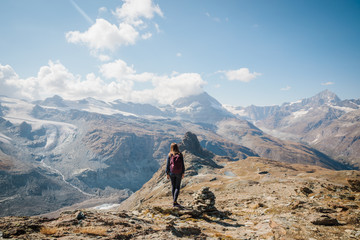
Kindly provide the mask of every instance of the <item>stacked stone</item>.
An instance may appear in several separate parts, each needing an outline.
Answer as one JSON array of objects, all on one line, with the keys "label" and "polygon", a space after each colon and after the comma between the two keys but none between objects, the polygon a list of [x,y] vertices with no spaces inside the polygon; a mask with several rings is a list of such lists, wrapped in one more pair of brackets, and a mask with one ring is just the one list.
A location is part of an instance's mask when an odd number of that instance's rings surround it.
[{"label": "stacked stone", "polygon": [[193,205],[194,209],[202,213],[207,212],[212,212],[217,211],[216,207],[215,206],[215,200],[216,198],[214,193],[209,190],[209,187],[203,187],[196,193],[194,198]]}]

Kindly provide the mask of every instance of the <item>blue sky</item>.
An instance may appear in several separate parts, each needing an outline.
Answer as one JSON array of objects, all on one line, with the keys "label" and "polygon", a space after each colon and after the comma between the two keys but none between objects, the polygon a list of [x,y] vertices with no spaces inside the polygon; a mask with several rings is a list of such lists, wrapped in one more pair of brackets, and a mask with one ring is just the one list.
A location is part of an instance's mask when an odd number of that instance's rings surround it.
[{"label": "blue sky", "polygon": [[0,5],[0,94],[31,99],[40,99],[57,94],[70,99],[92,97],[109,101],[120,98],[128,101],[167,104],[178,98],[206,91],[222,103],[238,106],[279,104],[313,96],[322,90],[329,89],[343,99],[360,98],[360,1],[316,0],[265,0],[261,1],[229,0],[153,0],[107,0],[1,0]]}]

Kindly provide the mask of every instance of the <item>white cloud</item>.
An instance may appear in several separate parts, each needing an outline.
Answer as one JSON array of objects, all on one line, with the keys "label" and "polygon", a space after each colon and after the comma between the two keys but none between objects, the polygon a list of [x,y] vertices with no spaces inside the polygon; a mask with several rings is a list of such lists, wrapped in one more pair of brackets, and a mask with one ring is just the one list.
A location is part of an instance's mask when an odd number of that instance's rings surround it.
[{"label": "white cloud", "polygon": [[326,86],[336,84],[333,82],[324,82],[326,83],[321,83],[321,85]]},{"label": "white cloud", "polygon": [[143,40],[144,38],[145,40],[151,38],[152,37],[152,33],[148,32],[146,33],[141,36]]},{"label": "white cloud", "polygon": [[82,43],[88,46],[92,50],[109,50],[114,51],[119,47],[125,45],[130,45],[135,44],[137,38],[139,34],[132,26],[126,23],[120,23],[119,26],[110,23],[104,19],[97,19],[94,25],[91,26],[86,32],[82,33],[78,31],[73,31],[66,33],[66,38],[68,42],[73,43]]},{"label": "white cloud", "polygon": [[[153,34],[147,30],[148,26],[147,21],[152,19],[156,14],[162,17],[163,14],[159,6],[153,3],[152,0],[125,0],[121,7],[117,8],[115,12],[112,11],[119,21],[118,23],[112,23],[102,18],[98,18],[89,29],[83,32],[77,31],[73,31],[67,32],[65,36],[67,41],[70,43],[79,44],[83,44],[89,48],[92,56],[98,57],[101,61],[104,61],[104,56],[101,52],[109,50],[113,52],[123,46],[134,45],[140,38],[145,40],[150,38]],[[75,7],[83,16],[89,20],[91,20],[76,4],[72,1]],[[108,10],[105,8],[100,8],[99,14]],[[159,27],[155,22],[155,27],[156,31],[160,31]]]},{"label": "white cloud", "polygon": [[157,14],[162,17],[164,15],[163,14],[159,6],[154,4],[151,0],[124,0],[124,4],[119,8],[117,8],[114,14],[120,19],[125,21],[135,26],[137,26],[143,24],[142,18],[148,19],[152,19],[153,18],[155,14]]},{"label": "white cloud", "polygon": [[146,72],[137,74],[133,66],[128,66],[123,60],[117,60],[113,62],[105,64],[100,67],[100,71],[103,76],[108,79],[115,79],[119,83],[128,83],[128,85],[132,86],[136,83],[147,82],[151,82],[152,86],[153,87],[139,91],[131,90],[131,93],[127,95],[127,100],[136,102],[158,104],[170,104],[175,100],[179,98],[201,93],[206,82],[202,79],[200,75],[196,73],[185,73],[181,74],[174,72],[169,76],[164,75],[160,76],[153,73]]},{"label": "white cloud", "polygon": [[17,82],[19,79],[19,77],[10,65],[1,65],[0,63],[0,95],[6,95],[12,97],[19,97],[18,91],[17,87],[10,83]]},{"label": "white cloud", "polygon": [[162,32],[161,31],[161,30],[158,24],[155,23],[154,25],[157,32],[158,33]]},{"label": "white cloud", "polygon": [[[21,79],[9,65],[7,70],[11,69],[12,73],[5,78],[5,85],[12,88],[17,89],[10,93],[5,94],[12,97],[22,97],[30,99],[38,99],[43,96],[48,97],[47,93],[52,93],[57,94],[60,92],[66,92],[68,89],[68,84],[77,81],[76,77],[67,71],[64,66],[58,63],[54,63],[50,61],[48,66],[41,67],[38,73],[37,77],[32,77],[25,79]],[[2,68],[1,70],[3,73],[4,71]]]},{"label": "white cloud", "polygon": [[282,91],[288,91],[292,88],[290,86],[286,86],[286,87],[279,89]]},{"label": "white cloud", "polygon": [[195,73],[184,73],[174,76],[158,76],[154,75],[152,79],[151,79],[153,87],[152,89],[147,89],[140,91],[134,91],[132,94],[132,101],[145,103],[162,104],[171,104],[175,100],[179,98],[199,94],[203,92],[203,88],[206,83],[199,74]]},{"label": "white cloud", "polygon": [[67,99],[77,99],[91,96],[101,99],[108,100],[112,99],[116,94],[120,92],[119,89],[122,91],[131,89],[132,88],[123,83],[106,83],[101,79],[92,73],[86,76],[85,80],[82,80],[80,76],[76,76],[71,73],[59,62],[55,62],[49,61],[49,65],[41,67],[36,77],[32,77],[24,79],[19,78],[10,66],[0,66],[0,71],[3,73],[12,73],[4,76],[6,77],[1,82],[5,81],[5,87],[9,87],[13,89],[12,91],[2,92],[2,94],[12,97],[26,98],[30,100],[43,99],[55,95],[59,95]]},{"label": "white cloud", "polygon": [[229,80],[233,81],[234,80],[244,82],[249,82],[254,79],[258,76],[260,76],[263,74],[255,72],[251,73],[250,72],[248,68],[241,68],[237,70],[223,71],[228,79]]},{"label": "white cloud", "polygon": [[183,55],[179,52],[177,53],[176,54],[177,57],[181,57]]},{"label": "white cloud", "polygon": [[[212,15],[208,12],[205,12],[205,15],[209,18],[216,22],[221,22],[221,19],[219,17],[215,17],[211,16]],[[226,21],[228,21],[228,18],[226,18]]]},{"label": "white cloud", "polygon": [[107,12],[107,8],[105,7],[100,7],[98,10],[99,13],[103,13]]},{"label": "white cloud", "polygon": [[126,79],[135,74],[135,70],[131,67],[128,66],[127,63],[119,59],[115,61],[110,63],[104,64],[101,66],[100,67],[100,71],[105,78],[110,79],[114,78],[115,79],[119,81]]},{"label": "white cloud", "polygon": [[103,54],[99,54],[95,53],[97,58],[101,61],[104,62],[112,60],[111,59],[111,57],[107,55]]},{"label": "white cloud", "polygon": [[[165,75],[160,76],[149,72],[137,73],[133,66],[128,66],[127,63],[121,60],[117,60],[113,62],[101,65],[99,71],[102,76],[97,76],[93,73],[89,73],[84,79],[77,75],[72,74],[66,67],[59,62],[55,62],[49,61],[48,65],[40,67],[37,76],[24,79],[21,79],[9,65],[4,66],[0,65],[0,94],[6,95],[12,97],[25,98],[31,100],[42,99],[55,95],[59,95],[67,99],[77,99],[91,97],[107,101],[119,99],[136,102],[158,104],[170,104],[178,98],[201,93],[206,82],[196,73],[173,73],[169,76]],[[135,84],[142,84],[141,90],[135,90]]]}]

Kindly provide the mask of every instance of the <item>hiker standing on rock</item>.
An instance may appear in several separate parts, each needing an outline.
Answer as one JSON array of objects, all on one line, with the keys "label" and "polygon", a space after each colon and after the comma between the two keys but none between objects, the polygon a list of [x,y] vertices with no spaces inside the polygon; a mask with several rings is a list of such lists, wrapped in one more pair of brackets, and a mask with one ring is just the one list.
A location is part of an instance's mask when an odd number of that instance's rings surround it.
[{"label": "hiker standing on rock", "polygon": [[177,144],[176,143],[172,143],[170,147],[170,151],[167,160],[166,170],[167,178],[171,180],[172,187],[173,205],[174,207],[178,207],[180,206],[177,202],[178,197],[180,191],[181,181],[184,176],[185,169],[183,156],[181,152],[180,152]]}]

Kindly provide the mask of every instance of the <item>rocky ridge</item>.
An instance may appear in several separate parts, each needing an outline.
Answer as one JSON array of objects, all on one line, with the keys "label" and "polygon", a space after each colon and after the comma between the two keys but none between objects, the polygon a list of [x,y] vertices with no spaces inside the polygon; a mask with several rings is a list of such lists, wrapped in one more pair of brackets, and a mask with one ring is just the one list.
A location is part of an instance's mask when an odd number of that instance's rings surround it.
[{"label": "rocky ridge", "polygon": [[[250,122],[239,119],[225,110],[215,99],[205,93],[178,100],[173,106],[166,106],[161,109],[149,105],[126,103],[119,100],[109,103],[90,98],[76,101],[65,100],[58,96],[41,101],[32,102],[0,96],[1,111],[0,124],[0,188],[5,190],[0,193],[0,209],[7,209],[0,212],[0,216],[13,215],[32,215],[50,212],[78,202],[96,200],[94,204],[108,203],[114,198],[116,203],[138,189],[152,177],[163,163],[171,142],[179,142],[187,131],[195,132],[200,138],[197,142],[190,140],[191,144],[184,151],[189,157],[189,174],[195,175],[215,171],[223,167],[215,160],[223,158],[233,162],[251,157],[261,157],[291,163],[313,164],[332,169],[347,169],[352,168],[304,144],[281,140],[265,133]],[[342,146],[357,139],[356,133],[348,137]],[[21,185],[13,180],[21,178]],[[35,176],[44,176],[39,182]],[[53,187],[42,182],[53,183]],[[200,152],[202,148],[209,150]],[[28,207],[22,208],[22,203]],[[30,171],[35,174],[26,174]],[[351,145],[356,146],[356,141]],[[16,165],[16,171],[12,169]],[[41,204],[35,204],[40,200]]]},{"label": "rocky ridge", "polygon": [[270,106],[262,107],[252,106],[244,108],[240,107],[231,109],[238,117],[249,120],[266,133],[284,140],[290,140],[308,144],[310,146],[326,154],[337,161],[356,167],[360,167],[359,148],[359,139],[360,99],[341,100],[335,93],[325,90],[312,97],[303,99],[290,103],[285,103],[280,106]]},{"label": "rocky ridge", "polygon": [[47,217],[0,217],[0,235],[4,238],[33,239],[171,239],[179,238],[192,239],[358,239],[360,235],[360,171],[334,171],[316,166],[284,163],[251,156],[245,160],[234,161],[212,154],[201,148],[185,148],[191,143],[197,144],[193,134],[189,133],[180,144],[183,148],[186,167],[194,171],[186,171],[179,198],[181,208],[172,208],[170,182],[166,179],[164,166],[138,191],[116,209],[109,210],[83,209],[62,212],[59,216]]}]

